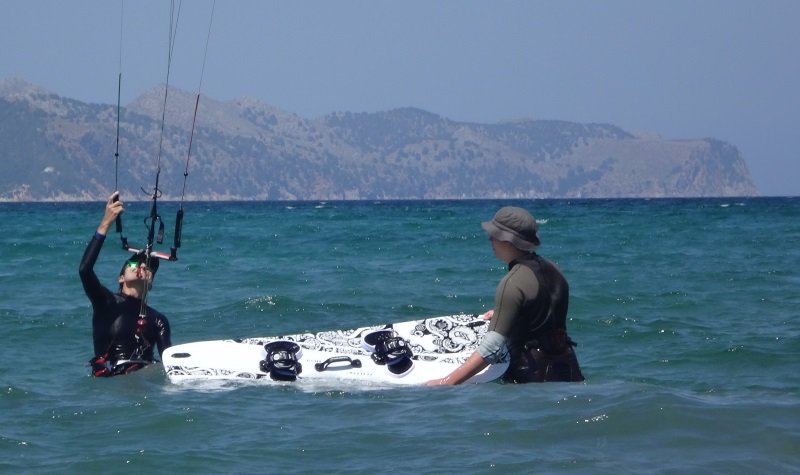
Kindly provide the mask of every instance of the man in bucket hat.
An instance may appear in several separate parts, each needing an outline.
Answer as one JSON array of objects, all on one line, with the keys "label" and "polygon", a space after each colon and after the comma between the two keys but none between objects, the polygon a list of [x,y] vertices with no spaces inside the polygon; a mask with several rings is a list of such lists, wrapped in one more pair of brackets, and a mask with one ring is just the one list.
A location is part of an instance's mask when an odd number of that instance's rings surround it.
[{"label": "man in bucket hat", "polygon": [[558,268],[553,263],[535,253],[539,245],[538,226],[533,216],[525,209],[510,206],[499,209],[491,220],[481,224],[488,234],[496,257],[507,263],[509,271],[497,286],[493,311],[489,313],[491,319],[487,333],[479,348],[467,361],[445,378],[428,381],[429,385],[462,383],[485,368],[489,364],[500,361],[510,353],[510,366],[502,378],[506,382],[517,383],[584,380],[573,348],[576,344],[567,336],[566,323],[569,295],[568,283]]}]

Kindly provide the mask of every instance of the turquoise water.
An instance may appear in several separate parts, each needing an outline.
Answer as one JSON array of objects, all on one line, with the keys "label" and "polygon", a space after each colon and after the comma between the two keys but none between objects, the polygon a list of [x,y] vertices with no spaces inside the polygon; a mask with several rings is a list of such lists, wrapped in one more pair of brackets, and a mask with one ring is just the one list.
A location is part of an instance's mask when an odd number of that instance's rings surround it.
[{"label": "turquoise water", "polygon": [[[405,471],[412,473],[787,473],[800,471],[800,198],[757,199],[534,201],[516,202],[529,208],[541,223],[542,253],[559,264],[571,283],[570,327],[587,380],[586,384],[504,385],[492,384],[441,388],[361,389],[354,387],[249,386],[186,388],[170,384],[159,365],[124,378],[90,379],[85,363],[91,355],[90,307],[77,278],[78,261],[102,213],[103,204],[0,204],[0,336],[0,473],[291,473]],[[180,261],[162,264],[149,302],[171,318],[174,343],[350,327],[461,312],[481,312],[491,308],[495,285],[505,273],[479,224],[507,201],[428,202],[246,203],[187,203]],[[125,253],[111,234],[98,264],[98,275],[111,287]],[[125,215],[126,233],[134,244],[143,239],[148,203],[133,203]],[[176,206],[165,202],[160,209],[170,234]]]}]

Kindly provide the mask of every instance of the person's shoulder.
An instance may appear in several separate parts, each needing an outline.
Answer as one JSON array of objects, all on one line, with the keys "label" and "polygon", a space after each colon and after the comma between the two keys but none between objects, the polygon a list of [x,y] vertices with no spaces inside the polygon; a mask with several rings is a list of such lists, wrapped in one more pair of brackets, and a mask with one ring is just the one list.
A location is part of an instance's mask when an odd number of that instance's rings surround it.
[{"label": "person's shoulder", "polygon": [[542,258],[543,265],[552,269],[558,273],[563,275],[561,268],[554,261],[544,258]]},{"label": "person's shoulder", "polygon": [[507,275],[516,277],[534,275],[534,273],[530,266],[524,264],[520,262],[513,266]]},{"label": "person's shoulder", "polygon": [[160,319],[167,320],[167,317],[161,312],[153,307],[148,305],[147,308],[148,308],[148,312],[155,317]]},{"label": "person's shoulder", "polygon": [[512,267],[501,282],[501,285],[510,286],[510,288],[528,288],[532,282],[538,282],[536,275],[529,266],[519,264]]}]

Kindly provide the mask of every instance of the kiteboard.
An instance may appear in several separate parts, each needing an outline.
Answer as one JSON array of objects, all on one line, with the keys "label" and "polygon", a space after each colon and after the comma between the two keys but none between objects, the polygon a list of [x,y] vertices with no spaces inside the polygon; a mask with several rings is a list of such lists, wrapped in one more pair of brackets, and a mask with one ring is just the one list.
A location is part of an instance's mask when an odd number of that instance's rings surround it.
[{"label": "kiteboard", "polygon": [[[174,383],[215,380],[230,381],[256,381],[286,383],[301,383],[305,381],[332,382],[337,381],[379,385],[418,385],[432,379],[445,377],[467,360],[477,348],[486,332],[489,322],[480,315],[457,314],[353,329],[312,332],[279,336],[192,342],[173,346],[167,349],[162,356],[163,366],[170,381]],[[467,381],[471,383],[483,383],[496,380],[507,370],[507,359],[491,365]]]}]

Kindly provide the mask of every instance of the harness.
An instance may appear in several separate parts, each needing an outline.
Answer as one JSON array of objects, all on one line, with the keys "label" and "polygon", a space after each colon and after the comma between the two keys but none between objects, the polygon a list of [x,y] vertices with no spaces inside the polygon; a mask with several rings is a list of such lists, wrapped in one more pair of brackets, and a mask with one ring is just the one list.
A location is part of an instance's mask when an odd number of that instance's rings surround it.
[{"label": "harness", "polygon": [[[147,321],[146,316],[140,314],[137,320],[134,336],[136,344],[130,356],[127,358],[114,359],[110,353],[114,343],[114,339],[110,342],[104,354],[100,356],[96,356],[89,361],[91,368],[93,377],[109,377],[123,374],[127,374],[143,368],[151,362],[144,359],[144,352],[153,345],[145,335],[147,328]],[[119,303],[122,298],[120,295],[115,295],[115,300]]]},{"label": "harness", "polygon": [[149,363],[144,360],[119,360],[113,363],[107,359],[108,354],[102,356],[96,357],[90,360],[89,363],[92,369],[92,375],[95,377],[108,377],[126,374],[144,368]]},{"label": "harness", "polygon": [[529,351],[537,348],[547,354],[555,355],[560,354],[576,344],[569,337],[566,332],[566,320],[568,308],[569,292],[569,286],[563,276],[553,264],[535,253],[531,253],[517,260],[517,264],[526,266],[533,272],[540,286],[539,292],[535,299],[526,304],[512,334],[516,336],[511,346]]}]

